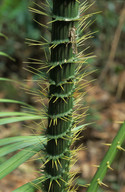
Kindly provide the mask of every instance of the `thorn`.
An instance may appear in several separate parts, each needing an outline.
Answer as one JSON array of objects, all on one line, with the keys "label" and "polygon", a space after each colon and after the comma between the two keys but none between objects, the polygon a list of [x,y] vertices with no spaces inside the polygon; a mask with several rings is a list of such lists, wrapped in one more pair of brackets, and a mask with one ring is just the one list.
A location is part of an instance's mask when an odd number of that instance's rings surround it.
[{"label": "thorn", "polygon": [[61,70],[62,69],[62,65],[60,65]]},{"label": "thorn", "polygon": [[108,160],[107,162],[106,165],[107,163],[107,168],[108,168],[113,171],[113,169],[110,165]]},{"label": "thorn", "polygon": [[70,120],[69,119],[65,117],[60,117],[60,119],[66,122]]},{"label": "thorn", "polygon": [[57,139],[55,139],[56,147],[57,145]]},{"label": "thorn", "polygon": [[51,66],[47,72],[48,73],[50,73],[48,72],[54,68],[54,66],[52,66],[52,68]]},{"label": "thorn", "polygon": [[107,185],[100,180],[100,178],[98,178],[97,181],[98,185],[102,186],[101,185],[108,187],[108,185]]},{"label": "thorn", "polygon": [[67,101],[63,98],[62,98],[65,103],[67,104]]},{"label": "thorn", "polygon": [[102,143],[102,144],[107,146],[111,146],[111,144],[107,143]]},{"label": "thorn", "polygon": [[49,124],[49,128],[51,126],[53,119],[51,119]]},{"label": "thorn", "polygon": [[41,23],[34,19],[33,20],[41,26],[45,28],[48,28],[48,26]]},{"label": "thorn", "polygon": [[49,103],[53,97],[52,95],[49,99]]},{"label": "thorn", "polygon": [[60,117],[61,120],[66,121],[68,121],[64,119],[64,117]]},{"label": "thorn", "polygon": [[56,161],[54,161],[57,171],[58,171],[58,166]]},{"label": "thorn", "polygon": [[61,184],[57,181],[59,180],[55,180],[60,187],[61,187]]},{"label": "thorn", "polygon": [[117,145],[117,149],[124,151],[125,151],[124,147],[123,149],[120,145]]},{"label": "thorn", "polygon": [[90,186],[90,184],[86,184],[82,185],[79,185],[86,188]]},{"label": "thorn", "polygon": [[64,116],[63,119],[67,121],[71,120],[67,117],[65,116]]},{"label": "thorn", "polygon": [[55,119],[53,119],[53,124],[55,127]]},{"label": "thorn", "polygon": [[56,99],[52,102],[55,103],[58,99],[58,97],[56,97]]},{"label": "thorn", "polygon": [[60,159],[57,160],[61,168],[62,168],[62,166],[59,160]]},{"label": "thorn", "polygon": [[67,184],[67,183],[64,179],[60,178],[60,180]]},{"label": "thorn", "polygon": [[79,3],[81,2],[78,0],[75,1]]},{"label": "thorn", "polygon": [[114,121],[114,123],[119,124],[123,124],[125,122],[123,121]]},{"label": "thorn", "polygon": [[40,168],[44,167],[49,161],[50,160],[46,160],[46,162],[44,162],[42,166]]},{"label": "thorn", "polygon": [[99,165],[91,165],[91,166],[99,168],[101,166]]},{"label": "thorn", "polygon": [[62,88],[63,92],[64,90],[64,89],[62,85],[59,86]]},{"label": "thorn", "polygon": [[48,192],[49,192],[52,184],[52,179],[49,184],[49,187]]}]

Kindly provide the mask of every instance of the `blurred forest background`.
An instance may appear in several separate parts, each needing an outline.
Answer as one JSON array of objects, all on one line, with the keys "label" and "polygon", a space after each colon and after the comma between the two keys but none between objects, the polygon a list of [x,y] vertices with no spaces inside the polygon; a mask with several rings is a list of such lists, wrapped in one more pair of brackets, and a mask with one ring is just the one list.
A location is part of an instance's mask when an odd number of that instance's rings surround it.
[{"label": "blurred forest background", "polygon": [[[96,0],[93,6],[88,11],[89,13],[102,11],[100,13],[95,15],[91,18],[94,23],[84,32],[93,31],[93,38],[87,40],[84,46],[89,47],[86,53],[92,53],[97,56],[88,60],[89,66],[89,70],[94,72],[85,78],[90,81],[89,85],[84,89],[87,93],[84,98],[83,103],[86,106],[90,106],[84,121],[85,123],[89,123],[93,122],[93,124],[88,126],[86,130],[82,133],[84,136],[80,141],[76,143],[77,146],[83,143],[83,145],[87,146],[87,150],[78,152],[79,161],[73,169],[79,169],[80,173],[78,182],[82,184],[89,182],[96,169],[97,168],[91,165],[98,165],[108,148],[101,143],[110,143],[116,134],[120,126],[117,122],[125,120],[125,0]],[[0,50],[6,53],[16,60],[13,61],[6,57],[0,55],[0,77],[4,77],[22,81],[25,79],[29,80],[36,79],[36,76],[23,69],[29,64],[32,68],[33,63],[26,64],[28,58],[44,59],[42,48],[38,46],[29,46],[25,43],[26,38],[38,40],[41,40],[41,35],[47,38],[48,35],[42,27],[33,21],[34,19],[45,24],[46,22],[46,18],[42,16],[31,13],[28,9],[29,6],[36,6],[29,0],[0,0],[0,33],[3,33],[7,38],[0,37]],[[34,178],[34,173],[38,167],[39,162],[34,162],[30,161],[22,165],[16,170],[0,181],[0,192],[9,192],[30,180]],[[114,192],[125,192],[125,153],[119,153],[113,166],[114,171],[109,171],[104,182],[108,184],[109,188],[102,188],[99,192],[107,191]],[[38,104],[31,95],[27,94],[15,83],[0,81],[0,98],[4,98],[20,100],[37,106]],[[5,126],[1,126],[0,133],[0,138],[27,134],[32,131],[25,126],[30,126],[31,122],[24,123],[15,123]],[[0,110],[15,111],[21,109],[17,104],[1,104]],[[28,86],[32,88],[35,84],[31,81],[27,81]],[[83,192],[86,190],[81,187],[78,191]],[[0,158],[0,162],[4,162],[5,158]],[[88,0],[89,4],[93,2],[93,0]],[[41,1],[37,0],[35,2],[39,3]]]}]

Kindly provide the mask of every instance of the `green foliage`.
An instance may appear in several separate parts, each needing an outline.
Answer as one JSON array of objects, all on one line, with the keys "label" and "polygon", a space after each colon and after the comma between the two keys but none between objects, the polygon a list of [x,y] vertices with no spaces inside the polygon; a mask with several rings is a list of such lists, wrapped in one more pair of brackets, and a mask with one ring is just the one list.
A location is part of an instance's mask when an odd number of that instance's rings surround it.
[{"label": "green foliage", "polygon": [[[2,51],[0,51],[0,56],[8,57],[10,60],[15,61],[15,59],[10,56],[6,53]],[[9,39],[2,33],[0,33],[0,37],[2,37],[6,39]]]},{"label": "green foliage", "polygon": [[5,53],[1,51],[0,52],[0,56],[8,57],[10,59],[14,61],[14,59],[12,57]]},{"label": "green foliage", "polygon": [[[20,60],[22,56],[22,50],[23,52],[23,58],[25,54],[25,46],[23,42],[24,42],[26,37],[38,39],[40,38],[40,32],[38,29],[37,24],[36,27],[33,20],[34,16],[28,11],[28,7],[33,3],[29,0],[11,0],[13,1],[7,0],[1,0],[0,3],[0,32],[4,33],[8,38],[6,42],[5,40],[4,43],[0,38],[0,56],[5,56],[12,60],[16,57]],[[10,75],[12,69],[13,71],[15,67],[20,64],[16,62],[17,63],[8,64],[7,59],[3,58],[0,64],[0,71],[2,74],[5,73],[10,73],[6,75]],[[7,65],[9,65],[10,71],[9,70]],[[11,65],[15,66],[11,68]],[[19,74],[19,69],[17,73]]]},{"label": "green foliage", "polygon": [[37,145],[32,147],[28,147],[25,149],[17,153],[9,159],[5,161],[5,162],[0,165],[1,172],[0,173],[0,179],[1,179],[7,175],[15,169],[20,165],[25,162],[33,156],[38,152],[41,150],[43,150],[43,146],[40,145],[40,143]]},{"label": "green foliage", "polygon": [[0,13],[1,27],[0,25],[1,30],[4,30],[4,24],[5,26],[5,30],[10,34],[16,35],[20,34],[20,37],[24,37],[26,36],[33,37],[33,33],[37,38],[39,34],[39,32],[33,25],[32,16],[30,12],[28,10],[29,4],[31,4],[32,3],[28,0],[27,1],[23,0],[12,0],[14,1],[6,0],[2,0],[0,8]]}]

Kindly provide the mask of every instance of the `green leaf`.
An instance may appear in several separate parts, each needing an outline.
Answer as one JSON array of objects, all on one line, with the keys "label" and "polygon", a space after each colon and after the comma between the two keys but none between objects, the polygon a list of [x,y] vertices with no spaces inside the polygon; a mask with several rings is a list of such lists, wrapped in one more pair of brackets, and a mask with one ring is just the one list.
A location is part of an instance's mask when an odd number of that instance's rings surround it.
[{"label": "green leaf", "polygon": [[15,155],[0,165],[0,179],[1,179],[7,175],[15,169],[20,165],[25,162],[30,158],[35,155],[35,154],[41,150],[43,150],[43,145],[37,145],[39,146],[29,147],[19,152]]},{"label": "green leaf", "polygon": [[46,117],[39,116],[35,115],[30,115],[28,116],[29,115],[25,116],[17,117],[18,116],[14,117],[4,118],[0,119],[0,125],[4,125],[5,124],[18,122],[28,120],[36,120],[45,119]]},{"label": "green leaf", "polygon": [[34,107],[24,102],[16,100],[8,99],[0,99],[0,103],[14,103],[23,105],[27,107],[31,110],[32,108],[32,110],[36,110]]},{"label": "green leaf", "polygon": [[36,190],[36,189],[33,185],[32,183],[28,183],[20,187],[13,191],[14,192],[35,192]]},{"label": "green leaf", "polygon": [[10,82],[17,83],[21,85],[23,85],[23,83],[19,81],[12,79],[1,77],[0,76],[0,81],[6,81]]},{"label": "green leaf", "polygon": [[41,181],[40,179],[37,179],[35,180],[25,184],[22,186],[13,191],[14,192],[36,192],[36,190],[39,186],[41,184],[37,184],[42,182]]},{"label": "green leaf", "polygon": [[3,81],[14,81],[14,80],[6,78],[0,77],[0,80]]},{"label": "green leaf", "polygon": [[0,50],[0,55],[3,56],[7,57],[11,60],[14,61],[16,60],[7,54],[1,51]]},{"label": "green leaf", "polygon": [[73,134],[74,133],[80,131],[81,131],[81,127],[82,129],[83,130],[86,126],[87,126],[93,123],[87,123],[76,127],[71,130]]},{"label": "green leaf", "polygon": [[0,99],[0,102],[5,103],[15,103],[25,105],[27,105],[31,107],[31,106],[21,101],[14,100],[8,99]]},{"label": "green leaf", "polygon": [[7,36],[2,33],[0,33],[0,36],[5,38],[7,40],[8,39]]},{"label": "green leaf", "polygon": [[33,140],[32,138],[32,140],[20,142],[15,143],[5,146],[1,148],[0,149],[0,157],[4,156],[10,153],[26,147],[38,145],[43,145],[42,141],[41,141],[37,139]]},{"label": "green leaf", "polygon": [[33,114],[28,113],[30,114],[22,112],[0,112],[0,117],[9,116],[25,116],[23,115],[28,116]]},{"label": "green leaf", "polygon": [[40,143],[40,141],[45,142],[46,142],[46,137],[42,136],[19,136],[15,137],[11,137],[2,139],[0,139],[0,146],[2,146],[13,143],[18,142],[23,142],[33,140],[31,141],[35,140],[36,141],[37,139]]}]

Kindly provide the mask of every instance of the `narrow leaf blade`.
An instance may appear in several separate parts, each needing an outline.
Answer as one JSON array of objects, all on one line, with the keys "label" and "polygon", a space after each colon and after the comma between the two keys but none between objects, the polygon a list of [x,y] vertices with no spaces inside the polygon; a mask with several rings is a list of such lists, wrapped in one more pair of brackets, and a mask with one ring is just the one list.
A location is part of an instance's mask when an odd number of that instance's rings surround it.
[{"label": "narrow leaf blade", "polygon": [[0,50],[0,55],[6,57],[7,57],[11,60],[14,61],[16,60],[7,54],[1,51]]},{"label": "narrow leaf blade", "polygon": [[25,103],[24,102],[15,100],[7,99],[0,99],[0,102],[3,103],[15,103],[23,105],[29,105]]},{"label": "narrow leaf blade", "polygon": [[3,147],[1,148],[0,149],[0,157],[2,157],[12,152],[25,148],[31,146],[41,145],[42,148],[42,145],[44,149],[43,143],[44,142],[37,139],[34,140],[32,139],[33,140],[17,142]]},{"label": "narrow leaf blade", "polygon": [[11,144],[17,142],[23,142],[32,140],[33,141],[46,142],[46,138],[43,136],[18,136],[16,137],[12,137],[1,139],[0,140],[0,146],[5,146],[3,145]]},{"label": "narrow leaf blade", "polygon": [[[0,112],[0,117],[9,116],[26,116],[30,115],[30,112],[29,114],[24,112]],[[33,114],[31,114],[31,115],[32,115]]]},{"label": "narrow leaf blade", "polygon": [[0,179],[1,179],[17,168],[18,166],[25,162],[33,156],[38,152],[43,149],[43,146],[38,145],[40,146],[29,147],[19,152],[15,155],[0,165]]},{"label": "narrow leaf blade", "polygon": [[29,115],[25,116],[17,117],[18,116],[14,117],[4,118],[0,119],[0,125],[4,125],[5,124],[18,122],[28,120],[36,120],[45,119],[45,117],[34,115],[27,116]]},{"label": "narrow leaf blade", "polygon": [[14,192],[36,192],[36,189],[40,186],[38,185],[42,185],[37,183],[41,183],[40,180],[41,179],[36,179],[36,180],[29,182],[20,187],[13,191]]}]

